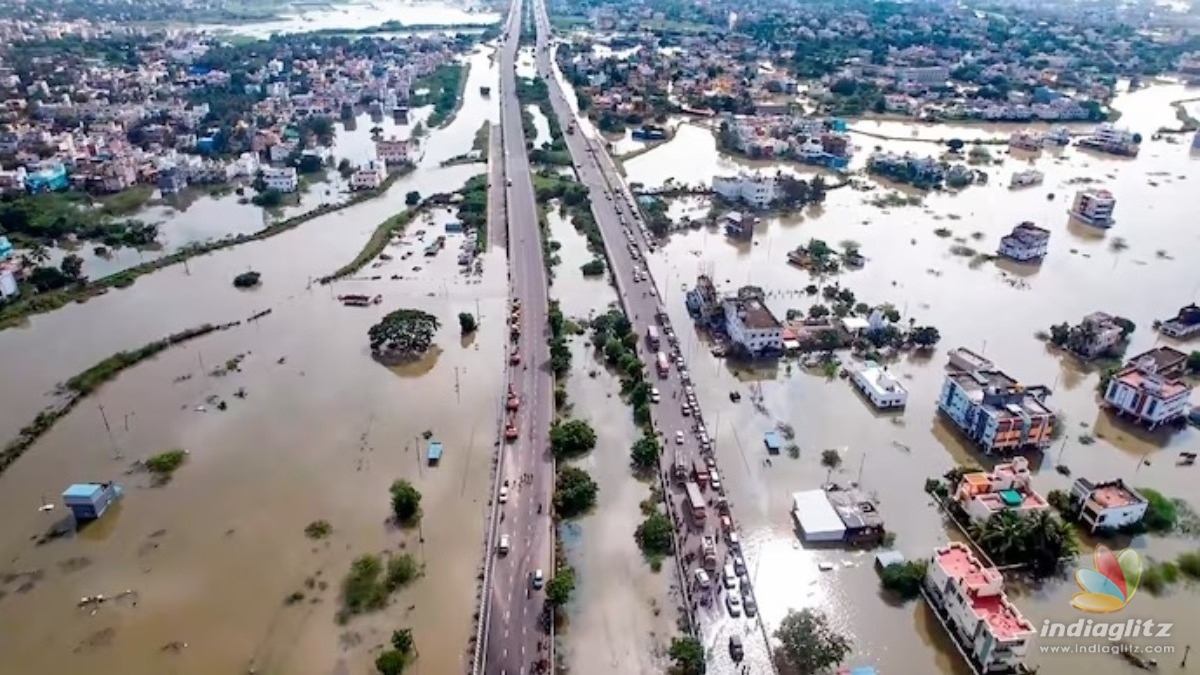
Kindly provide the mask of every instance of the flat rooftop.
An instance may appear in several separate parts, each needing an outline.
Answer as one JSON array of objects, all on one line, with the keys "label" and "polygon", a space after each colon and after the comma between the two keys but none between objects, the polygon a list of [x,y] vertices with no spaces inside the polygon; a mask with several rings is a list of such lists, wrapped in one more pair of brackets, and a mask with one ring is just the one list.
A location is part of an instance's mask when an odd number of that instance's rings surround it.
[{"label": "flat rooftop", "polygon": [[[1044,387],[1027,387],[1001,371],[992,369],[981,369],[970,372],[953,372],[947,375],[962,388],[973,402],[994,412],[999,419],[1007,419],[1020,417],[1022,411],[1031,416],[1050,415],[1051,411],[1032,392],[1045,392]],[[985,394],[1004,397],[1002,403],[985,402]]]},{"label": "flat rooftop", "polygon": [[896,377],[887,370],[872,362],[867,362],[855,371],[865,384],[878,393],[907,393],[905,388]]},{"label": "flat rooftop", "polygon": [[776,328],[780,328],[782,325],[769,309],[760,300],[754,299],[734,301],[738,314],[743,324],[748,328],[762,330]]},{"label": "flat rooftop", "polygon": [[993,635],[999,640],[1013,640],[1034,633],[1033,627],[1007,599],[1002,591],[994,592],[1002,583],[1002,575],[994,568],[984,566],[965,545],[958,541],[936,550],[935,559],[947,576],[958,580],[965,590],[974,614],[978,619],[986,622]]},{"label": "flat rooftop", "polygon": [[1142,503],[1147,500],[1125,487],[1123,483],[1118,483],[1103,486],[1095,490],[1089,497],[1103,508],[1118,508]]},{"label": "flat rooftop", "polygon": [[1181,351],[1168,346],[1160,346],[1132,357],[1129,361],[1129,365],[1135,365],[1147,358],[1153,362],[1156,373],[1166,373],[1180,369],[1187,361],[1187,355]]},{"label": "flat rooftop", "polygon": [[1139,390],[1150,388],[1157,388],[1157,397],[1161,399],[1170,399],[1190,391],[1192,387],[1181,381],[1150,376],[1134,367],[1129,367],[1117,375],[1116,379],[1129,387]]}]

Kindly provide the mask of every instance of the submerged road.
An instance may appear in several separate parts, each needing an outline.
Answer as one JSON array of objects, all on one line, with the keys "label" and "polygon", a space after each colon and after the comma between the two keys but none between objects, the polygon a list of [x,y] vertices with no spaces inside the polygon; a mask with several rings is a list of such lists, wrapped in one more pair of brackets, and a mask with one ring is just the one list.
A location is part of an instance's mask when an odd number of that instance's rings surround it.
[{"label": "submerged road", "polygon": [[[548,289],[534,192],[517,93],[515,69],[523,18],[522,0],[512,0],[498,52],[500,111],[500,157],[503,185],[491,185],[488,208],[501,208],[506,224],[509,264],[510,298],[519,309],[519,334],[510,341],[509,390],[521,399],[518,411],[508,413],[508,421],[516,427],[517,439],[503,442],[488,534],[488,567],[484,578],[483,633],[472,672],[493,675],[514,675],[548,671],[552,655],[548,624],[545,619],[544,583],[551,577],[553,546],[551,511],[554,471],[548,435],[553,415],[553,382],[547,340]],[[492,172],[491,181],[501,178]]]},{"label": "submerged road", "polygon": [[[655,375],[656,352],[639,348],[639,356],[661,394],[661,402],[653,406],[652,415],[663,446],[661,465],[667,487],[666,499],[677,527],[677,564],[685,553],[700,554],[702,537],[710,537],[715,544],[719,563],[706,588],[694,582],[701,555],[679,569],[685,602],[692,604],[697,633],[706,648],[710,674],[773,673],[767,636],[756,610],[750,617],[744,609],[754,598],[741,550],[728,530],[721,530],[715,505],[724,499],[719,489],[710,489],[703,495],[707,501],[705,521],[698,523],[690,518],[683,490],[672,487],[671,468],[676,462],[689,467],[713,457],[713,445],[701,446],[717,430],[705,431],[698,406],[685,415],[682,406],[691,383],[675,334],[668,333],[673,344],[660,347],[672,360],[666,375]],[[632,195],[600,139],[591,138],[578,124],[554,72],[549,19],[544,0],[533,0],[537,33],[536,58],[539,75],[548,83],[552,106],[563,130],[576,129],[564,136],[580,182],[589,189],[592,211],[602,234],[614,287],[632,327],[641,337],[655,324],[669,329],[659,294],[645,264],[645,255],[653,250]],[[723,584],[721,569],[726,564],[735,565],[738,580],[731,590]],[[731,656],[730,640],[737,635],[744,649],[744,657],[735,662]],[[730,595],[738,596],[736,615],[730,605]]]}]

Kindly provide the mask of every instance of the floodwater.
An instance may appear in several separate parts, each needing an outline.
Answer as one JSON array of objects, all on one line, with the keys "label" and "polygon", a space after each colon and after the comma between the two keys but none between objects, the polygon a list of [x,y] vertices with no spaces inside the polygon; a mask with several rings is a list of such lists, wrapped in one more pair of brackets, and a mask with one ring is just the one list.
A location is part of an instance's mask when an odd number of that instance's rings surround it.
[{"label": "floodwater", "polygon": [[233,33],[256,37],[265,37],[279,33],[299,33],[331,29],[353,30],[371,28],[394,21],[406,26],[423,25],[445,25],[480,26],[493,24],[499,21],[499,14],[475,10],[474,6],[462,7],[456,3],[374,2],[359,2],[337,3],[284,16],[275,21],[241,24],[217,24],[201,25],[193,28],[218,33]]},{"label": "floodwater", "polygon": [[[426,672],[461,672],[466,662],[501,387],[506,292],[504,251],[486,253],[481,277],[459,274],[456,257],[462,235],[448,235],[447,249],[435,258],[422,257],[415,233],[441,234],[452,213],[440,211],[411,225],[405,239],[357,277],[324,288],[309,283],[354,258],[377,224],[402,209],[408,190],[429,194],[454,188],[484,169],[482,165],[439,167],[440,159],[468,152],[478,126],[497,117],[494,103],[478,95],[479,86],[496,84],[485,54],[470,75],[463,108],[451,126],[432,133],[422,164],[383,197],[313,221],[273,238],[223,251],[143,277],[132,287],[34,318],[24,327],[0,332],[0,343],[10,355],[0,382],[0,438],[9,438],[49,401],[54,384],[111,354],[205,322],[223,323],[273,309],[262,319],[171,350],[125,373],[65,418],[0,478],[0,507],[8,514],[0,528],[0,647],[10,668],[22,672],[240,672],[365,673],[393,628],[412,627]],[[336,627],[339,584],[353,556],[403,548],[427,563],[424,577],[396,595],[387,610]],[[441,319],[436,352],[416,364],[388,369],[369,358],[366,331],[380,316],[399,307],[422,308]],[[63,511],[38,512],[71,482],[110,479],[124,483],[127,498],[101,521],[70,538],[33,544]],[[401,533],[387,525],[389,483],[399,476],[412,480],[424,494],[421,529]],[[144,475],[126,475],[132,461],[174,447],[187,448],[190,459],[166,487],[150,488]],[[381,294],[384,302],[367,308],[344,308],[333,296],[344,293]],[[248,292],[232,288],[231,278],[248,267],[262,272],[263,286]],[[424,466],[425,431],[447,448],[440,467]],[[460,339],[457,313],[479,313],[482,327],[474,338]],[[303,535],[306,523],[327,519],[335,530],[328,540],[314,543]],[[90,610],[76,608],[79,598],[97,594],[113,597],[128,589],[135,594]],[[245,355],[238,373],[208,375],[237,355]],[[306,597],[292,605],[284,599],[298,590]]]},{"label": "floodwater", "polygon": [[[844,484],[857,480],[874,495],[901,552],[921,558],[950,536],[922,489],[923,481],[956,465],[988,463],[935,414],[948,349],[962,345],[982,353],[1021,382],[1052,386],[1051,403],[1066,419],[1065,443],[1049,450],[1034,481],[1040,491],[1069,488],[1071,480],[1052,470],[1060,460],[1076,475],[1099,480],[1120,477],[1198,506],[1193,470],[1175,467],[1176,450],[1196,447],[1199,435],[1189,428],[1170,437],[1142,433],[1111,421],[1096,405],[1097,373],[1048,348],[1033,335],[1055,322],[1074,321],[1097,309],[1131,318],[1138,326],[1128,353],[1134,355],[1163,341],[1150,326],[1195,298],[1200,277],[1192,263],[1200,251],[1189,208],[1198,159],[1185,135],[1178,144],[1147,140],[1135,162],[1074,149],[1039,156],[1005,156],[1003,145],[990,148],[1004,163],[987,169],[991,184],[926,196],[922,205],[884,209],[865,203],[886,191],[833,190],[824,204],[794,216],[765,218],[750,245],[728,243],[716,230],[686,231],[673,237],[651,260],[651,268],[676,326],[690,326],[681,291],[705,271],[726,291],[751,283],[769,291],[768,305],[781,317],[790,307],[806,311],[813,301],[798,291],[815,280],[786,262],[787,251],[811,239],[858,242],[868,262],[864,270],[842,274],[835,280],[868,304],[892,303],[905,317],[939,328],[943,340],[932,357],[908,356],[890,365],[911,393],[906,411],[895,415],[876,415],[846,381],[805,373],[796,363],[752,368],[727,364],[710,356],[703,341],[682,335],[709,427],[716,430],[717,452],[750,554],[748,559],[763,617],[771,631],[790,608],[819,607],[855,642],[852,663],[908,672],[963,672],[964,666],[930,612],[920,602],[895,607],[881,598],[870,554],[807,549],[799,545],[790,519],[791,492],[818,487],[827,477],[819,461],[822,449],[840,449],[844,462],[831,479]],[[667,182],[708,183],[713,175],[762,164],[722,157],[708,129],[684,124],[673,141],[626,163],[627,179],[654,187]],[[1049,256],[1039,268],[970,260],[950,252],[955,244],[993,253],[1000,237],[1024,219],[1052,230]],[[1142,593],[1122,617],[1176,622],[1170,643],[1178,649],[1198,638],[1195,593],[1182,585],[1162,598]],[[1120,97],[1121,123],[1148,138],[1159,126],[1177,126],[1169,102],[1195,94],[1166,84]],[[1029,590],[1012,586],[1009,592],[1034,625],[1080,618],[1068,603],[1076,585],[1062,578]],[[1106,233],[1067,222],[1068,203],[1087,177],[1115,192],[1117,224]],[[1056,672],[1068,667],[1105,675],[1128,672],[1130,666],[1114,655],[1040,655],[1035,647],[1028,662]],[[906,138],[897,142],[858,136],[860,166],[873,146],[938,155],[938,145],[911,140],[910,124],[865,122],[856,127]],[[801,458],[780,457],[767,467],[760,435],[780,421],[794,425]],[[1141,537],[1133,545],[1151,557],[1168,558],[1198,545],[1185,539]],[[1030,164],[1047,174],[1043,186],[1009,191],[1009,175]],[[749,401],[751,391],[761,392],[764,413],[757,412]],[[1012,127],[974,127],[1005,137]],[[732,390],[744,393],[740,405],[728,401]],[[834,571],[818,572],[818,562],[834,562]],[[948,239],[933,234],[940,227],[953,231]],[[962,134],[934,129],[934,138]],[[1159,657],[1168,664],[1182,655]]]},{"label": "floodwater", "polygon": [[[619,397],[620,381],[591,347],[589,337],[580,336],[572,339],[573,369],[565,383],[572,414],[588,420],[597,432],[597,449],[575,463],[588,471],[600,486],[596,507],[590,514],[561,526],[560,532],[569,561],[576,571],[577,587],[558,646],[569,671],[581,675],[663,672],[667,664],[666,651],[675,629],[677,599],[676,580],[669,563],[658,573],[651,572],[632,535],[642,518],[639,503],[649,496],[649,485],[634,478],[629,469],[629,449],[638,435],[629,406]],[[584,278],[579,266],[592,259],[584,237],[554,210],[548,215],[552,237],[561,244],[551,292],[567,317],[583,318],[606,311],[617,295],[604,277]]]},{"label": "floodwater", "polygon": [[525,108],[531,115],[536,132],[535,138],[531,139],[535,147],[541,147],[543,143],[549,143],[552,139],[548,121],[546,117],[539,107],[535,105],[529,105]]}]

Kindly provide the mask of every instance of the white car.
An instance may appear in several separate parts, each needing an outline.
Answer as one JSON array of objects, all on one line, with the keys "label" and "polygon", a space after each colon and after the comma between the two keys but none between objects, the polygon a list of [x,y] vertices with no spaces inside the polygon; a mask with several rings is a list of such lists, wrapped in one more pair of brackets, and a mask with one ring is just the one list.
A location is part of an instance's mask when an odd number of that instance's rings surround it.
[{"label": "white car", "polygon": [[681,445],[684,443],[684,432],[680,430],[675,432],[675,440],[676,444]]},{"label": "white car", "polygon": [[508,501],[509,489],[507,485],[500,487],[498,499],[500,504],[504,504]]},{"label": "white car", "polygon": [[721,482],[719,474],[716,470],[710,470],[710,484],[713,489],[717,491],[721,491]]},{"label": "white car", "polygon": [[544,572],[540,569],[536,569],[532,576],[532,587],[535,589],[539,589],[543,587],[544,581]]},{"label": "white car", "polygon": [[505,555],[508,553],[510,546],[510,540],[508,534],[503,534],[500,538],[499,542],[497,546],[497,550],[500,555]]},{"label": "white car", "polygon": [[661,399],[661,395],[659,391],[656,387],[653,387],[650,392],[649,398],[652,403],[658,403]]},{"label": "white car", "polygon": [[742,600],[740,595],[736,593],[731,592],[726,594],[726,602],[730,616],[735,617],[740,617],[742,610]]},{"label": "white car", "polygon": [[738,582],[736,573],[732,562],[727,562],[723,571],[723,583],[725,588],[733,590],[736,587]]}]

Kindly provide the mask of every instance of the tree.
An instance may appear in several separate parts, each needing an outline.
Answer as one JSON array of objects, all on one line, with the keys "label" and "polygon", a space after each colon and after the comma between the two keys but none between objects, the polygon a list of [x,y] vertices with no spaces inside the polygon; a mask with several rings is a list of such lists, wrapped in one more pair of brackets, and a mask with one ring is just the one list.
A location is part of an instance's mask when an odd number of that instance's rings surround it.
[{"label": "tree", "polygon": [[60,268],[64,275],[73,280],[77,281],[81,279],[84,261],[80,256],[73,254],[69,254],[64,257],[60,263]]},{"label": "tree", "polygon": [[654,437],[648,436],[644,436],[634,442],[631,451],[631,464],[636,470],[646,472],[653,470],[658,464],[660,449],[658,442]]},{"label": "tree", "polygon": [[377,670],[380,675],[401,675],[406,667],[407,660],[404,654],[394,649],[392,650],[385,650],[378,655],[375,661],[375,665]]},{"label": "tree", "polygon": [[556,573],[554,577],[546,583],[546,599],[549,604],[555,607],[562,607],[568,602],[575,588],[575,577],[573,568],[565,567]]},{"label": "tree", "polygon": [[475,316],[467,312],[460,312],[458,316],[461,331],[464,336],[472,333],[477,330],[477,322]]},{"label": "tree", "polygon": [[940,334],[937,328],[932,326],[914,327],[910,333],[910,338],[918,347],[927,348],[934,346],[940,339]]},{"label": "tree", "polygon": [[403,525],[413,525],[420,517],[421,493],[408,481],[404,479],[398,479],[390,486],[391,502],[393,514],[397,522]]},{"label": "tree", "polygon": [[815,319],[819,319],[829,315],[830,311],[826,306],[820,304],[816,304],[811,306],[808,312],[809,317]]},{"label": "tree", "polygon": [[1050,341],[1057,346],[1065,346],[1070,336],[1071,331],[1068,323],[1064,322],[1050,326]]},{"label": "tree", "polygon": [[703,644],[697,639],[690,636],[673,638],[669,651],[669,656],[674,661],[675,672],[681,675],[703,675],[706,671],[706,658]]},{"label": "tree", "polygon": [[831,470],[837,469],[841,465],[842,461],[840,453],[834,449],[827,449],[822,451],[821,458],[821,465]]},{"label": "tree", "polygon": [[581,272],[586,277],[600,276],[604,274],[606,266],[602,258],[597,257],[581,265]]},{"label": "tree", "polygon": [[584,420],[574,419],[556,423],[550,429],[550,439],[551,449],[555,457],[559,459],[567,459],[579,456],[592,450],[596,444],[596,434],[588,422]]},{"label": "tree", "polygon": [[671,522],[664,514],[656,512],[649,515],[635,530],[635,539],[644,554],[651,557],[669,555],[673,550],[673,527]]},{"label": "tree", "polygon": [[406,194],[405,201],[406,205],[411,207],[417,205],[421,200],[421,196],[419,192],[414,190],[415,191],[410,191]]},{"label": "tree", "polygon": [[774,635],[781,643],[778,654],[782,660],[800,673],[817,673],[842,662],[851,650],[852,646],[850,639],[838,633],[831,628],[825,615],[817,610],[805,609],[800,611],[792,610],[784,617]]},{"label": "tree", "polygon": [[565,466],[558,471],[555,488],[554,501],[557,514],[564,519],[569,519],[581,515],[594,506],[598,490],[598,485],[585,470],[572,466]]},{"label": "tree", "polygon": [[965,142],[961,139],[953,138],[947,141],[947,145],[951,151],[956,152],[960,152],[965,145]]},{"label": "tree", "polygon": [[45,264],[50,260],[50,256],[49,252],[45,246],[39,243],[35,243],[24,256],[37,267]]},{"label": "tree", "polygon": [[412,630],[408,628],[394,630],[390,641],[394,649],[407,657],[415,651],[415,645]]},{"label": "tree", "polygon": [[386,315],[368,330],[368,336],[372,353],[378,356],[392,356],[404,358],[412,358],[422,355],[432,346],[434,335],[441,325],[437,318],[423,311],[414,309],[399,309]]},{"label": "tree", "polygon": [[1192,373],[1200,372],[1200,351],[1193,351],[1188,354],[1186,362],[1187,370]]},{"label": "tree", "polygon": [[923,559],[918,561],[908,561],[889,565],[883,568],[880,573],[882,586],[902,599],[907,600],[913,599],[920,595],[922,585],[925,577],[927,565]]}]

